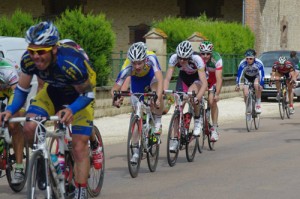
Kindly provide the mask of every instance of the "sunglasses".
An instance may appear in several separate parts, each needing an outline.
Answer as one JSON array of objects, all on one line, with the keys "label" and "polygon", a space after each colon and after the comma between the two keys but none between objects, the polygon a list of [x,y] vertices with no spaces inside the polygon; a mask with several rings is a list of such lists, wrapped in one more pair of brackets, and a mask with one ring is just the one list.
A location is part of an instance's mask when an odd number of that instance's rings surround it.
[{"label": "sunglasses", "polygon": [[246,58],[246,60],[253,60],[255,58]]},{"label": "sunglasses", "polygon": [[28,47],[27,50],[31,56],[32,55],[38,54],[39,56],[43,55],[47,53],[53,49],[52,45],[51,47],[39,48],[32,48]]},{"label": "sunglasses", "polygon": [[210,53],[199,53],[204,56],[208,56],[212,54]]},{"label": "sunglasses", "polygon": [[187,61],[189,59],[187,58],[178,57],[179,60]]}]

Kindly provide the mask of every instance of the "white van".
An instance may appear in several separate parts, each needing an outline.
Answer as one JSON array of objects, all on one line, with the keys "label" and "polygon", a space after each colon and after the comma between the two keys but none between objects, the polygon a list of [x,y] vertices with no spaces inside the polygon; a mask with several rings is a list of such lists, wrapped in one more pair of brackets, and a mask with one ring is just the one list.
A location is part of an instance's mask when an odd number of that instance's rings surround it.
[{"label": "white van", "polygon": [[[0,36],[0,57],[7,58],[14,61],[20,66],[20,63],[22,56],[26,50],[28,46],[28,43],[23,39],[25,38]],[[37,88],[37,80],[35,76],[34,77],[32,81],[32,86],[31,91],[27,99],[29,100],[30,99],[34,96],[35,96]]]}]

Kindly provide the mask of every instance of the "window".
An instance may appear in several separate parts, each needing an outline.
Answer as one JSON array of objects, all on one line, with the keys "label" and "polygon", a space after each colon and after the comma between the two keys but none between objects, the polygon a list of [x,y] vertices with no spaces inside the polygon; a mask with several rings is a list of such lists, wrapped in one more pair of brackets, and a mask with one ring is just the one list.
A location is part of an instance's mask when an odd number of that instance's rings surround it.
[{"label": "window", "polygon": [[45,8],[45,15],[48,16],[54,15],[58,15],[65,11],[67,8],[72,9],[74,9],[86,4],[86,1],[88,0],[43,0],[43,4]]},{"label": "window", "polygon": [[145,42],[144,34],[145,35],[150,30],[150,26],[149,26],[145,24],[139,24],[141,25],[133,26],[129,26],[129,44],[131,44],[137,42],[141,42],[139,41]]}]

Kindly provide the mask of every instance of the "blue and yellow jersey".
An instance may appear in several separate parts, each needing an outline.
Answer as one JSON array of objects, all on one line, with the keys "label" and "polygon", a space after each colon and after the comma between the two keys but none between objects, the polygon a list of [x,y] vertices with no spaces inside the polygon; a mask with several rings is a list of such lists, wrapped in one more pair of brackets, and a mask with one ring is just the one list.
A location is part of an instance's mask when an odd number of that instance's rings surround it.
[{"label": "blue and yellow jersey", "polygon": [[154,52],[152,51],[147,51],[147,56],[145,60],[145,64],[141,72],[137,73],[136,72],[133,67],[129,59],[127,58],[124,63],[118,76],[116,80],[116,82],[118,85],[122,85],[125,80],[128,76],[134,76],[132,77],[142,78],[146,76],[150,73],[152,73],[154,76],[154,73],[161,70],[161,68],[157,58]]},{"label": "blue and yellow jersey", "polygon": [[32,75],[36,75],[51,86],[63,89],[67,89],[68,91],[72,90],[76,92],[72,85],[78,85],[84,83],[88,79],[90,79],[91,84],[96,87],[96,74],[94,70],[87,59],[79,51],[72,47],[66,45],[62,45],[57,47],[57,52],[56,61],[45,70],[41,71],[36,68],[34,62],[30,57],[27,51],[24,54],[21,61],[21,69],[25,74]]}]

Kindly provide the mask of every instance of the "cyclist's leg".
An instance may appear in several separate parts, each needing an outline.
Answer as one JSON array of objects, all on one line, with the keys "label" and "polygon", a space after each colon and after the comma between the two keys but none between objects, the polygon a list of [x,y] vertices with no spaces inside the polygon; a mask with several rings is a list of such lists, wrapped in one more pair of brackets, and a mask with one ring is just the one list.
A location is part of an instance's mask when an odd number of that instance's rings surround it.
[{"label": "cyclist's leg", "polygon": [[256,98],[256,104],[255,108],[257,113],[261,113],[261,89],[262,91],[259,80],[259,76],[257,76],[254,81],[254,85]]},{"label": "cyclist's leg", "polygon": [[[159,99],[156,99],[160,102],[160,106],[158,110],[154,105],[151,110],[154,115],[155,123],[155,133],[156,135],[160,135],[162,132],[162,124],[161,120],[164,107],[163,99],[162,94]],[[158,83],[155,77],[154,76],[151,82],[151,90],[153,91],[157,91],[158,85]]]},{"label": "cyclist's leg", "polygon": [[293,114],[294,114],[295,110],[294,112],[293,101],[294,100],[293,97],[294,97],[293,90],[293,85],[294,84],[290,83],[290,79],[288,77],[286,81],[288,93],[289,105],[290,113]]},{"label": "cyclist's leg", "polygon": [[213,86],[215,86],[215,84],[210,86],[209,85],[208,98],[208,102],[211,109],[212,126],[210,130],[211,130],[211,140],[213,141],[217,141],[219,139],[218,124],[218,107],[217,102],[218,101],[214,100],[214,95]]},{"label": "cyclist's leg", "polygon": [[[279,102],[280,99],[280,93],[281,85],[280,81],[276,81],[275,83],[277,91],[277,97],[276,97]],[[280,80],[280,79],[282,76],[282,74],[277,72],[275,74],[275,80]]]},{"label": "cyclist's leg", "polygon": [[94,111],[93,109],[95,101],[93,101],[83,109],[79,111],[74,115],[74,119],[72,125],[72,152],[74,156],[74,160],[75,164],[74,166],[76,190],[75,191],[75,195],[82,194],[87,195],[87,182],[89,175],[90,168],[90,164],[89,149],[88,142],[91,136],[93,127]]},{"label": "cyclist's leg", "polygon": [[[195,136],[199,136],[201,131],[202,131],[202,125],[200,119],[200,103],[195,104],[194,101],[195,100],[191,100],[194,108],[194,131],[193,131]],[[190,84],[188,91],[190,92],[195,91],[196,96],[201,87],[201,84],[199,80],[196,80],[191,86]]]}]

